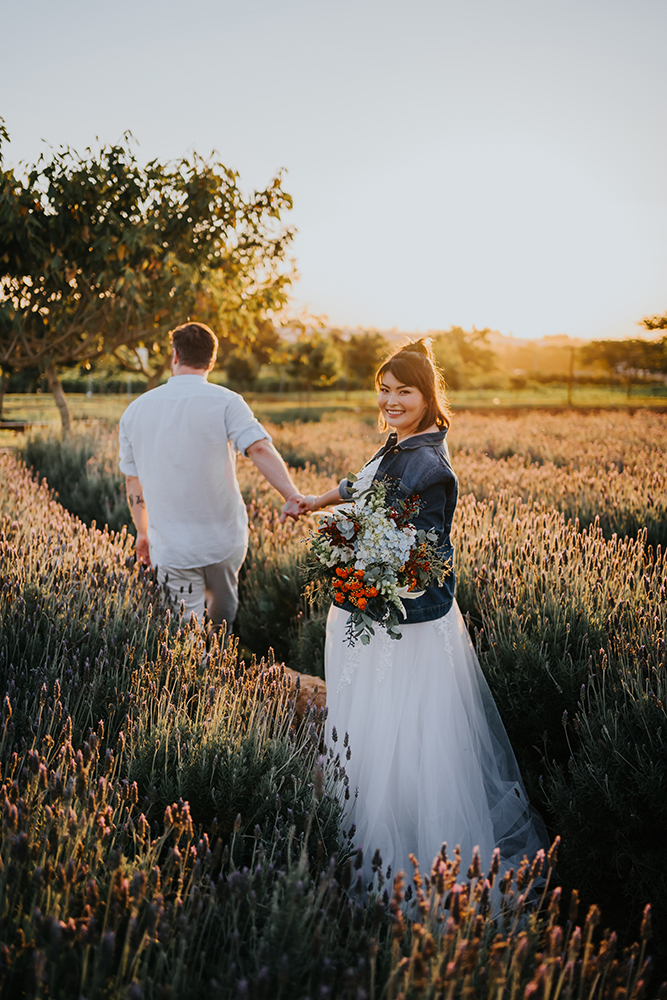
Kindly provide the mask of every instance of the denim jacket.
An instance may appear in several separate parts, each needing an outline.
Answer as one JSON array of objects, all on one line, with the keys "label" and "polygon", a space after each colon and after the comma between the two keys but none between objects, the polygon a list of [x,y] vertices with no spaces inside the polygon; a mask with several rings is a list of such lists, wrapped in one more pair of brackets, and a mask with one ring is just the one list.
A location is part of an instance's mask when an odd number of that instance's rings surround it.
[{"label": "denim jacket", "polygon": [[[447,431],[443,430],[416,435],[398,443],[396,433],[390,434],[384,446],[374,457],[383,456],[373,480],[387,480],[388,495],[404,499],[416,493],[420,498],[420,510],[414,521],[415,527],[427,530],[432,527],[439,535],[438,547],[445,558],[453,562],[453,548],[450,537],[453,516],[458,498],[458,480],[452,468],[448,449],[445,439]],[[409,624],[434,620],[444,616],[452,606],[455,588],[454,569],[441,586],[429,586],[421,597],[404,601],[407,617],[404,622]],[[338,486],[342,500],[353,499],[348,489],[353,485],[345,478]]]}]

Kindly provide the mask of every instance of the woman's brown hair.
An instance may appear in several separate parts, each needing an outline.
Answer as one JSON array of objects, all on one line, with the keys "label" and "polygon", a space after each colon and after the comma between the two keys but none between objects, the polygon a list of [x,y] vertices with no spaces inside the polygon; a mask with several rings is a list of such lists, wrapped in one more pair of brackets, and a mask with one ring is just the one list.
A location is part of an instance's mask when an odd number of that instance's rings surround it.
[{"label": "woman's brown hair", "polygon": [[[451,410],[446,397],[444,377],[436,364],[430,339],[421,338],[398,349],[378,368],[375,379],[376,391],[380,389],[384,373],[389,372],[404,385],[417,388],[423,394],[426,404],[426,411],[417,429],[418,433],[435,424],[441,428],[449,428],[451,421]],[[383,432],[389,426],[380,413],[380,427]]]}]

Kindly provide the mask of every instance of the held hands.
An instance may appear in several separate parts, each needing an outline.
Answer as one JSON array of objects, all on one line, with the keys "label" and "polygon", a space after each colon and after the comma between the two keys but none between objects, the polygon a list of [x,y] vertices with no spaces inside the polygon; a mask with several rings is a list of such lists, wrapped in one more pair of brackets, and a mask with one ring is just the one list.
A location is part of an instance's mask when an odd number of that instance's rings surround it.
[{"label": "held hands", "polygon": [[313,495],[305,496],[301,494],[295,494],[287,500],[282,509],[280,517],[280,522],[284,524],[288,516],[296,520],[302,515],[310,513],[315,510],[319,509],[319,498]]},{"label": "held hands", "polygon": [[321,508],[320,497],[312,495],[302,496],[300,503],[301,508],[300,513],[305,514],[311,513]]},{"label": "held hands", "polygon": [[298,493],[288,498],[282,509],[280,516],[280,523],[284,524],[288,516],[295,520],[297,520],[301,512],[300,506],[300,502],[302,498],[301,494]]}]

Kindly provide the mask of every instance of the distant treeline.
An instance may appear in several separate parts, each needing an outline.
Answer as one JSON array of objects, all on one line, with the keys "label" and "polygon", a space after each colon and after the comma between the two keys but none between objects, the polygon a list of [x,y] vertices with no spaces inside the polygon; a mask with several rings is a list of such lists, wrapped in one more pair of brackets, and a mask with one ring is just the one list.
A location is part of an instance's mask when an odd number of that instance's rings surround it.
[{"label": "distant treeline", "polygon": [[[579,343],[565,336],[547,337],[539,341],[520,342],[494,333],[488,329],[466,331],[459,326],[431,334],[436,357],[452,390],[475,388],[520,390],[532,384],[573,380],[580,384],[633,384],[667,380],[667,337],[651,341],[636,339]],[[398,342],[375,330],[347,333],[338,329],[300,327],[281,330],[267,323],[255,339],[242,347],[222,338],[217,364],[211,378],[240,391],[268,392],[315,391],[329,387],[344,390],[372,389],[375,370]],[[59,374],[65,392],[138,393],[150,386],[148,376],[123,370],[113,356],[106,356],[91,364],[63,366]],[[37,367],[6,373],[5,392],[31,392],[47,389],[46,377]]]}]

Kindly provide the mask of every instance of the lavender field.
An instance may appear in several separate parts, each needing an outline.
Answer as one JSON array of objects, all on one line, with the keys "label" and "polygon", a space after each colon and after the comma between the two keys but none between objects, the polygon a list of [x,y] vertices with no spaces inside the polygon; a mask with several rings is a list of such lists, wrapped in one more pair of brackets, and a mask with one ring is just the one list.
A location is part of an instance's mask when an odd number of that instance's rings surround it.
[{"label": "lavender field", "polygon": [[[239,477],[251,518],[251,547],[243,574],[236,639],[223,650],[205,623],[185,623],[133,560],[112,424],[86,420],[66,443],[46,435],[22,443],[22,457],[1,455],[0,672],[3,702],[0,757],[4,810],[0,876],[2,997],[285,997],[588,997],[655,996],[667,970],[667,872],[663,855],[667,812],[667,604],[666,415],[646,412],[495,416],[457,413],[448,439],[462,494],[455,522],[458,597],[530,791],[559,847],[502,879],[492,858],[456,860],[452,844],[440,859],[419,858],[421,875],[387,876],[379,858],[373,891],[360,883],[356,843],[340,827],[350,790],[344,767],[352,746],[322,747],[318,712],[295,716],[294,692],[281,664],[309,673],[321,671],[325,608],[301,580],[309,522],[278,524],[278,500],[246,459],[239,459]],[[317,493],[368,459],[381,439],[372,424],[350,415],[269,428],[302,490]],[[542,906],[526,910],[526,890],[543,870]],[[651,953],[658,974],[644,965]]]}]

